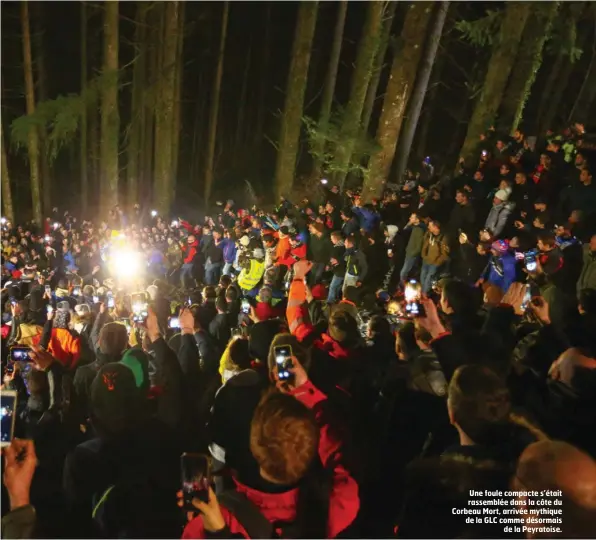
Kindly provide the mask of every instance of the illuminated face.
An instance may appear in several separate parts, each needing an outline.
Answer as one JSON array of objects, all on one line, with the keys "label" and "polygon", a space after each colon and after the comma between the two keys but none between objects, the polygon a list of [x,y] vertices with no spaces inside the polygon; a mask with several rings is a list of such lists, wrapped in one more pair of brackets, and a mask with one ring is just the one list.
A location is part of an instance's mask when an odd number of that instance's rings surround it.
[{"label": "illuminated face", "polygon": [[591,182],[592,177],[587,169],[582,169],[581,173],[579,178],[581,183],[587,184]]},{"label": "illuminated face", "polygon": [[474,180],[478,181],[482,181],[483,180],[483,176],[482,172],[478,171],[476,171],[474,175]]},{"label": "illuminated face", "polygon": [[466,201],[466,197],[461,192],[457,192],[455,198],[457,203],[460,204],[464,204]]},{"label": "illuminated face", "polygon": [[517,173],[515,177],[515,181],[517,185],[522,185],[525,183],[526,179],[526,178],[525,174],[521,173]]}]

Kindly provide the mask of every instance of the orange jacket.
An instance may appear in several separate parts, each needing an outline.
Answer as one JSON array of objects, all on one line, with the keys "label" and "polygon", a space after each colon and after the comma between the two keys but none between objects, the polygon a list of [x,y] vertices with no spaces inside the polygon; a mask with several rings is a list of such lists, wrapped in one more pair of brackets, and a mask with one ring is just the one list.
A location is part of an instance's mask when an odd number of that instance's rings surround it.
[{"label": "orange jacket", "polygon": [[278,243],[276,247],[275,258],[276,256],[276,262],[278,262],[285,259],[289,256],[291,249],[289,237],[286,236],[285,238],[279,238]]},{"label": "orange jacket", "polygon": [[81,350],[80,337],[72,334],[69,329],[59,328],[53,328],[47,349],[66,369],[75,369],[80,358]]}]

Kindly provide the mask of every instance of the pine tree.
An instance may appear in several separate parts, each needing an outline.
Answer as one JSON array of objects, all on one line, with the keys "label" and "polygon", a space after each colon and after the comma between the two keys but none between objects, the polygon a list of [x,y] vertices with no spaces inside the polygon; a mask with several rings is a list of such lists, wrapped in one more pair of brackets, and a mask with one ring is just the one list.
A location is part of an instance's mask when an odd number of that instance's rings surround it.
[{"label": "pine tree", "polygon": [[428,30],[427,42],[422,57],[420,61],[415,83],[407,106],[405,126],[401,134],[396,157],[396,174],[398,179],[401,179],[406,168],[408,159],[421,111],[437,52],[449,6],[449,1],[437,2],[432,22]]},{"label": "pine tree", "polygon": [[3,134],[0,129],[1,157],[1,188],[2,202],[3,216],[13,223],[14,223],[14,211],[10,178],[8,168]]},{"label": "pine tree", "polygon": [[376,139],[381,149],[369,160],[369,174],[364,183],[363,190],[363,195],[366,200],[379,196],[389,175],[398,142],[407,105],[413,89],[426,36],[427,28],[431,18],[434,3],[412,2],[409,7],[400,38],[400,49],[395,52],[377,131]]},{"label": "pine tree", "polygon": [[143,138],[146,132],[145,127],[145,117],[146,107],[144,101],[144,90],[147,84],[147,36],[148,24],[147,19],[148,5],[143,2],[137,2],[135,34],[135,56],[133,68],[132,88],[131,121],[127,151],[127,202],[129,206],[134,205],[138,200],[138,188],[143,155]]},{"label": "pine tree", "polygon": [[[341,0],[337,3],[338,10],[331,51],[322,93],[318,124],[320,133],[325,133],[328,127],[331,114],[332,106],[343,39],[343,35],[346,15],[348,6],[347,0]],[[315,148],[312,153],[314,157],[314,165],[313,176],[321,176],[322,158],[326,141],[324,137],[319,137],[315,144]]]},{"label": "pine tree", "polygon": [[103,72],[104,78],[101,90],[101,122],[100,155],[101,203],[102,211],[106,212],[118,204],[119,196],[119,167],[118,163],[119,149],[119,127],[120,123],[118,105],[118,82],[119,26],[119,4],[118,0],[104,2],[104,13],[103,36],[104,41],[103,54]]},{"label": "pine tree", "polygon": [[223,8],[217,66],[215,76],[213,82],[211,107],[210,109],[207,154],[205,167],[204,200],[205,208],[207,209],[211,193],[213,181],[213,173],[215,149],[219,108],[220,92],[223,69],[229,10],[229,2],[225,1]]},{"label": "pine tree", "polygon": [[292,189],[303,114],[304,97],[306,89],[312,44],[316,25],[318,5],[317,1],[311,2],[303,1],[299,4],[298,13],[298,19],[294,36],[292,55],[286,88],[286,94],[280,134],[275,176],[275,188],[277,196],[288,196]]},{"label": "pine tree", "polygon": [[[83,215],[87,215],[89,197],[88,190],[88,149],[87,145],[88,125],[87,119],[88,113],[88,108],[86,105],[81,112],[80,141],[80,171],[81,193],[81,209]],[[87,63],[88,59],[87,24],[87,5],[85,1],[80,2],[81,11],[80,15],[81,35],[81,94],[87,91]]]},{"label": "pine tree", "polygon": [[178,39],[180,4],[178,0],[165,3],[164,32],[162,36],[161,69],[159,75],[155,122],[155,153],[154,157],[155,169],[154,202],[159,211],[166,214],[170,211],[175,180],[173,176],[173,138],[178,135],[173,132],[175,117],[176,93],[176,64],[178,57]]},{"label": "pine tree", "polygon": [[390,40],[394,16],[397,5],[396,1],[390,1],[383,21],[383,28],[380,42],[373,66],[373,71],[367,91],[362,117],[362,132],[367,133],[370,126],[370,121],[377,97],[377,93],[381,75]]},{"label": "pine tree", "polygon": [[[28,2],[23,0],[21,3],[21,19],[23,38],[22,36],[23,49],[26,107],[27,116],[35,114],[35,96],[32,61],[30,28]],[[30,170],[31,189],[33,209],[33,216],[36,223],[41,226],[43,219],[41,193],[41,186],[39,164],[39,132],[33,124],[29,129],[28,140],[28,151]]]},{"label": "pine tree", "polygon": [[535,2],[532,6],[532,10],[522,37],[517,57],[513,66],[502,101],[499,113],[498,126],[500,131],[513,134],[521,120],[524,107],[529,95],[537,73],[542,63],[544,45],[550,33],[551,25],[559,7],[558,1],[551,2]]},{"label": "pine tree", "polygon": [[502,20],[498,38],[494,46],[481,93],[476,103],[472,117],[469,123],[466,137],[460,155],[467,160],[472,158],[478,146],[481,135],[494,123],[511,72],[519,49],[521,39],[532,5],[528,2],[521,2],[513,1],[506,4],[504,16]]},{"label": "pine tree", "polygon": [[387,2],[374,1],[367,4],[367,14],[358,46],[358,50],[354,69],[351,80],[349,101],[343,115],[339,137],[342,144],[338,144],[335,150],[335,158],[333,166],[335,172],[334,180],[343,186],[347,174],[350,168],[350,162],[360,133],[362,113],[370,80],[372,76],[374,62],[379,46],[384,15],[388,6]]}]

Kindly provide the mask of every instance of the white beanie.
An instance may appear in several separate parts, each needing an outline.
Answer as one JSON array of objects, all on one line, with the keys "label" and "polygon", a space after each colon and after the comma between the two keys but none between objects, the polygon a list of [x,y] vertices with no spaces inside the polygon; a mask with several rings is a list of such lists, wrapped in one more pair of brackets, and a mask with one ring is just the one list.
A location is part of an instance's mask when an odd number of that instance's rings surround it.
[{"label": "white beanie", "polygon": [[250,242],[250,238],[246,235],[240,238],[239,243],[243,246],[247,248]]},{"label": "white beanie", "polygon": [[508,200],[509,196],[509,194],[506,190],[502,189],[500,189],[495,193],[495,197],[500,200],[504,202]]}]

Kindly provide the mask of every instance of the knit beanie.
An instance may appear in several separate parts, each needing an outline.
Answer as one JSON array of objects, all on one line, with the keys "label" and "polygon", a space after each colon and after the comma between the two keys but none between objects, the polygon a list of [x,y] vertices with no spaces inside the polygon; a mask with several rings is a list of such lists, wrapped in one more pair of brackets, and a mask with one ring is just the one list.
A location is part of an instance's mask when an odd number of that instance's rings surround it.
[{"label": "knit beanie", "polygon": [[506,190],[502,189],[499,189],[495,194],[495,198],[496,198],[504,202],[508,200],[509,198],[509,194]]}]

